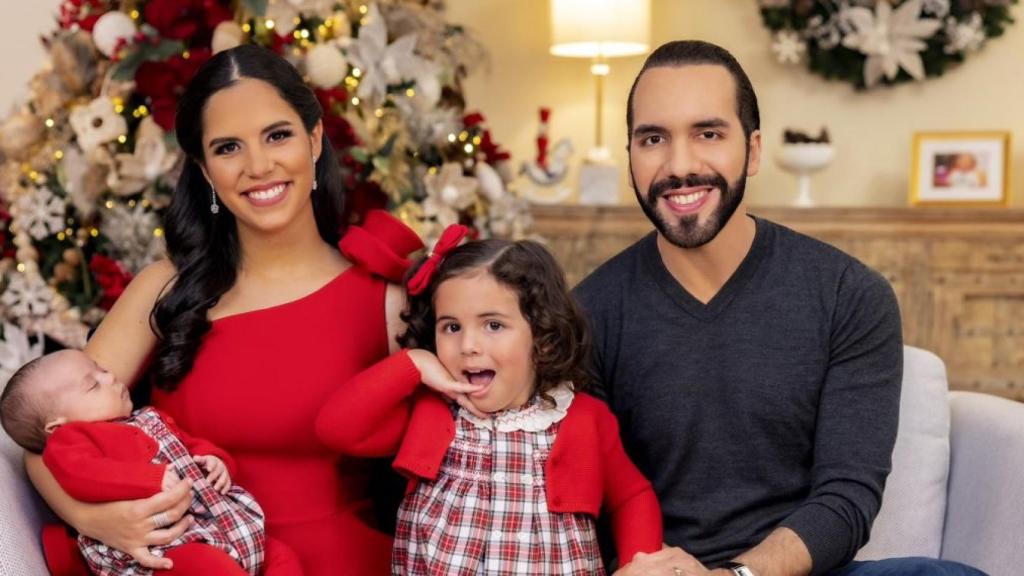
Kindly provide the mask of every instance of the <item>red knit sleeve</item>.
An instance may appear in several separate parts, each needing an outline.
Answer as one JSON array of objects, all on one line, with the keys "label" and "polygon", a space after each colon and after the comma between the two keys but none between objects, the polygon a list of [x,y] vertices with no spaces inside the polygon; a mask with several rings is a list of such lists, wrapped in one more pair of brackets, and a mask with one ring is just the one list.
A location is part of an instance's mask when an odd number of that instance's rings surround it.
[{"label": "red knit sleeve", "polygon": [[366,369],[341,386],[329,399],[320,411],[316,420],[316,431],[319,438],[325,445],[344,454],[366,457],[392,456],[397,453],[411,415],[413,394],[420,383],[420,374],[406,351],[402,350]]},{"label": "red knit sleeve", "polygon": [[662,548],[663,540],[662,515],[656,495],[649,482],[629,459],[621,442],[617,420],[603,403],[597,403],[599,414],[604,481],[603,512],[609,515],[613,537],[621,564],[626,565],[637,552],[654,553]]},{"label": "red knit sleeve", "polygon": [[160,410],[152,409],[157,411],[157,412],[165,424],[170,430],[174,434],[182,441],[191,456],[210,455],[220,458],[225,464],[228,470],[229,475],[233,478],[236,476],[237,468],[233,459],[227,451],[207,440],[192,436],[178,426],[172,417]]},{"label": "red knit sleeve", "polygon": [[[75,499],[86,502],[102,502],[146,498],[159,492],[166,465],[150,463],[149,458],[141,454],[139,459],[114,458],[103,448],[107,444],[133,442],[126,433],[122,439],[119,431],[111,425],[89,425],[94,423],[72,423],[63,425],[51,434],[43,454],[44,463],[64,490]],[[128,451],[121,450],[122,455]]]}]

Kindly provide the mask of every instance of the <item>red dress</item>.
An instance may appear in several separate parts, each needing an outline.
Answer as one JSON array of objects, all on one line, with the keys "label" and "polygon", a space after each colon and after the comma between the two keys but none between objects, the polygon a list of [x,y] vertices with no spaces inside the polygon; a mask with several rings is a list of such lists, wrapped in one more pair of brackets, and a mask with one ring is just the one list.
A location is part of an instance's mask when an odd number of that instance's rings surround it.
[{"label": "red dress", "polygon": [[377,576],[388,573],[392,538],[367,525],[372,512],[367,490],[367,465],[356,459],[341,459],[317,440],[313,425],[317,414],[331,393],[358,373],[388,355],[385,309],[386,280],[373,272],[394,278],[408,262],[400,257],[418,246],[416,235],[385,215],[370,216],[363,228],[352,228],[340,248],[355,264],[312,294],[285,304],[217,319],[206,336],[187,377],[170,393],[154,391],[153,404],[171,415],[181,427],[230,451],[239,469],[235,481],[253,494],[265,512],[267,535],[291,546],[301,559],[306,576],[344,574]]}]

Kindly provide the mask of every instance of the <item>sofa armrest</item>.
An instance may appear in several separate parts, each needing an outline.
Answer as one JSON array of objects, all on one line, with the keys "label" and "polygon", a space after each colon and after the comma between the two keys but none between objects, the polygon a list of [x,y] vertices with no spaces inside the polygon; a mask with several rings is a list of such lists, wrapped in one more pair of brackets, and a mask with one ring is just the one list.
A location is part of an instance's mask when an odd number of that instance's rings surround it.
[{"label": "sofa armrest", "polygon": [[946,521],[943,537],[942,558],[966,563],[994,575],[1019,574],[1024,564],[1024,486],[1020,475],[1024,469],[1024,404],[989,395],[966,392],[950,393],[951,414],[951,466]]},{"label": "sofa armrest", "polygon": [[24,469],[22,449],[15,444],[0,429],[0,574],[15,574],[29,576],[43,576],[48,574],[41,546],[41,527],[44,522],[53,522],[53,517],[31,486]]}]

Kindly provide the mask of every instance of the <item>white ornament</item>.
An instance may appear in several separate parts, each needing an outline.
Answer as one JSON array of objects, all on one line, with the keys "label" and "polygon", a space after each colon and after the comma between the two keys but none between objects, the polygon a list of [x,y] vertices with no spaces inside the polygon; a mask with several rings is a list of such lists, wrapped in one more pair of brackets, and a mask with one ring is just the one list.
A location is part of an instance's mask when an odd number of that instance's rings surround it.
[{"label": "white ornament", "polygon": [[218,24],[213,33],[211,41],[211,50],[215,54],[241,45],[244,38],[244,33],[241,27],[234,21],[227,20]]},{"label": "white ornament", "polygon": [[864,70],[865,85],[873,87],[883,76],[890,80],[894,80],[901,68],[916,80],[923,80],[925,76],[924,65],[919,53],[928,46],[924,39],[931,37],[942,25],[941,20],[920,18],[923,0],[907,0],[894,10],[887,0],[878,2],[874,12],[865,7],[852,7],[847,12],[847,17],[854,30],[843,39],[843,46],[863,52],[867,57]]},{"label": "white ornament", "polygon": [[806,44],[799,34],[788,30],[784,30],[777,33],[771,48],[780,63],[787,64],[787,63],[794,64],[799,63],[806,50]]},{"label": "white ornament", "polygon": [[77,136],[79,145],[86,153],[91,152],[100,146],[116,139],[127,132],[127,124],[124,118],[117,113],[111,100],[102,96],[88,104],[74,108],[70,115],[70,123]]},{"label": "white ornament", "polygon": [[474,174],[478,182],[481,193],[488,201],[494,201],[505,194],[505,188],[502,179],[496,170],[487,163],[483,161],[478,161],[474,169]]},{"label": "white ornament", "polygon": [[41,240],[64,229],[65,223],[66,206],[63,200],[55,195],[47,187],[38,187],[31,193],[20,196],[15,203],[16,211],[14,218],[19,228],[26,231],[37,240]]},{"label": "white ornament", "polygon": [[338,85],[344,79],[348,69],[348,63],[338,48],[330,43],[318,45],[308,52],[306,56],[306,71],[312,83],[321,88],[332,88]]},{"label": "white ornament", "polygon": [[944,53],[951,54],[962,52],[974,52],[981,48],[987,37],[983,27],[983,22],[980,14],[974,13],[967,22],[961,22],[951,17],[946,20],[945,33],[949,39],[944,49]]},{"label": "white ornament", "polygon": [[13,273],[8,276],[8,284],[0,298],[0,303],[6,307],[8,315],[18,318],[42,317],[47,315],[50,310],[52,298],[52,290],[38,274],[20,273]]},{"label": "white ornament", "polygon": [[0,341],[0,389],[2,389],[16,370],[28,362],[42,355],[44,342],[41,335],[37,335],[37,340],[34,344],[29,342],[29,335],[16,325],[9,322],[3,322],[3,337]]},{"label": "white ornament", "polygon": [[98,50],[108,58],[113,57],[119,42],[123,40],[130,40],[137,32],[135,22],[126,14],[115,9],[104,14],[96,21],[92,33],[94,42]]}]

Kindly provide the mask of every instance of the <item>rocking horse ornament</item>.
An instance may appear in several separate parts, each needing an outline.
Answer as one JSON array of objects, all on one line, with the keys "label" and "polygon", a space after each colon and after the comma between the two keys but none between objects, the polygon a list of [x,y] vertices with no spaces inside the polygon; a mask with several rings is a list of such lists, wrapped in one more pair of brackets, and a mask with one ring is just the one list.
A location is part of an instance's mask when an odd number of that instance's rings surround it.
[{"label": "rocking horse ornament", "polygon": [[560,186],[551,193],[541,189],[555,187],[564,180],[569,170],[569,160],[573,151],[572,142],[567,138],[561,138],[548,153],[549,139],[548,135],[549,127],[550,109],[542,107],[539,111],[540,121],[537,139],[537,155],[536,160],[523,163],[521,171],[531,181],[541,187],[525,186],[523,192],[526,197],[533,202],[544,204],[553,204],[562,202],[568,198],[572,191],[568,186]]}]

